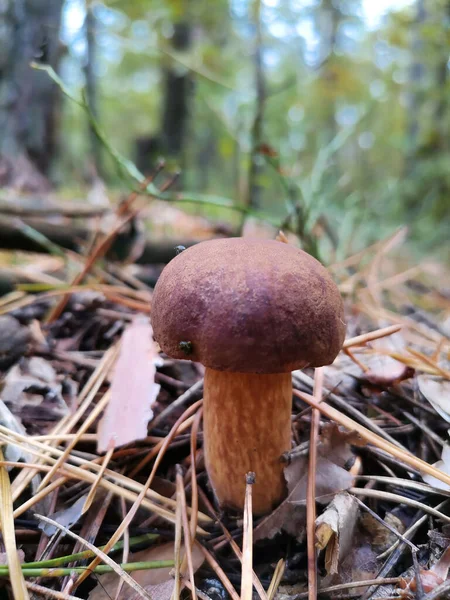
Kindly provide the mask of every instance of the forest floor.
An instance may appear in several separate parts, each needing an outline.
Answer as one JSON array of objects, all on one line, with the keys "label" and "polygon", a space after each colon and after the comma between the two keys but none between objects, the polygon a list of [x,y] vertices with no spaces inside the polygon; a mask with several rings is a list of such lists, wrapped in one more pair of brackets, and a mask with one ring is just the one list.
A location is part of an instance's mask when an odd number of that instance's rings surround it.
[{"label": "forest floor", "polygon": [[[188,594],[203,600],[248,599],[253,595],[263,600],[299,600],[303,598],[419,598],[426,600],[450,597],[450,450],[448,444],[450,409],[450,274],[440,263],[428,261],[412,265],[402,257],[403,230],[330,268],[344,298],[348,326],[345,347],[331,367],[294,372],[293,449],[284,459],[289,496],[270,516],[250,519],[251,485],[244,517],[218,512],[205,470],[202,449],[202,365],[167,358],[152,339],[151,318],[152,286],[137,278],[131,267],[111,266],[103,258],[117,230],[113,229],[93,244],[87,258],[72,253],[34,258],[26,272],[22,262],[13,268],[29,280],[0,298],[0,369],[2,374],[0,410],[0,518],[3,552],[0,564],[0,598],[11,589],[15,597],[172,600]],[[63,260],[65,281],[60,277]]]}]

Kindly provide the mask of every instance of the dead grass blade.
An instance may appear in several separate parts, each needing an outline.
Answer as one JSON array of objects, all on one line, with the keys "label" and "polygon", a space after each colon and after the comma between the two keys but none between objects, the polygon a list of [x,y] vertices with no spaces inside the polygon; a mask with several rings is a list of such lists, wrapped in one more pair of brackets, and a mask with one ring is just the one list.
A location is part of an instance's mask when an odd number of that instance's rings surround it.
[{"label": "dead grass blade", "polygon": [[194,540],[198,522],[198,488],[197,484],[196,461],[197,437],[201,419],[203,412],[203,408],[200,408],[196,414],[194,420],[191,431],[191,447],[190,451],[191,465],[191,518],[190,525],[191,539]]},{"label": "dead grass blade", "polygon": [[187,565],[191,587],[191,591],[193,600],[197,600],[192,555],[192,547],[193,543],[190,532],[187,512],[187,508],[185,491],[181,466],[177,464],[176,469],[176,480],[177,498],[180,497],[180,506],[184,541],[185,555],[181,567],[181,573],[183,576],[187,564]]},{"label": "dead grass blade", "polygon": [[[108,390],[79,428],[77,434],[81,435],[87,431],[107,405],[110,399],[110,391]],[[66,461],[72,449],[73,449],[79,440],[76,436],[72,441],[70,441],[66,448],[51,470],[43,479],[38,489],[38,491],[42,490],[49,482],[53,476]]]},{"label": "dead grass blade", "polygon": [[269,600],[273,600],[280,584],[285,570],[286,562],[284,559],[280,559],[277,564],[270,584],[268,589],[267,594]]},{"label": "dead grass blade", "polygon": [[352,431],[359,433],[362,438],[407,464],[421,472],[426,473],[447,484],[450,485],[450,477],[449,475],[418,458],[408,452],[385,440],[324,402],[318,403],[314,397],[308,394],[294,390],[293,393],[315,409],[316,407],[319,411],[330,419]]},{"label": "dead grass blade", "polygon": [[156,368],[155,361],[158,355],[153,337],[153,331],[148,317],[138,314],[126,328],[121,338],[118,357],[114,367],[110,389],[110,400],[99,423],[97,431],[98,435],[97,452],[101,453],[106,451],[110,446],[119,447],[147,437],[147,424],[153,415],[152,406],[156,400],[160,387],[155,381]]},{"label": "dead grass blade", "polygon": [[[309,600],[317,600],[317,561],[316,538],[315,532],[316,528],[316,481],[317,459],[317,447],[319,440],[320,412],[316,409],[312,409],[309,454],[309,461],[306,504],[307,550],[308,578],[308,596]],[[319,404],[322,398],[323,380],[323,368],[320,367],[315,370],[314,379],[314,397]]]},{"label": "dead grass blade", "polygon": [[104,457],[101,468],[98,472],[96,479],[93,483],[89,491],[89,493],[82,510],[82,514],[88,511],[95,497],[96,492],[99,486],[104,475],[105,471],[114,451],[114,447],[112,445]]},{"label": "dead grass blade", "polygon": [[177,493],[176,500],[177,498],[175,527],[174,548],[174,561],[175,565],[174,580],[175,578],[174,589],[172,595],[172,600],[179,600],[180,596],[180,589],[181,555],[182,527],[182,517],[181,498]]},{"label": "dead grass blade", "polygon": [[[0,466],[0,521],[4,544],[6,552],[7,563],[9,568],[9,577],[13,592],[14,600],[28,600],[29,596],[23,575],[17,549],[14,525],[13,508],[13,504],[9,476],[5,466]],[[0,447],[0,460],[3,461],[3,452]]]},{"label": "dead grass blade", "polygon": [[246,484],[245,499],[243,521],[243,536],[242,559],[241,592],[241,600],[252,600],[253,580],[253,523],[252,500],[252,487],[255,481],[255,473],[249,472],[246,476]]},{"label": "dead grass blade", "polygon": [[[56,527],[67,535],[71,537],[90,550],[95,553],[98,558],[99,562],[102,561],[113,569],[113,571],[121,577],[139,596],[148,600],[152,600],[152,598],[145,589],[141,586],[109,556],[107,554],[65,527],[52,519],[35,513],[35,517],[44,522],[52,525]],[[89,566],[86,573],[89,575]]]},{"label": "dead grass blade", "polygon": [[[238,559],[242,562],[242,553],[238,545],[231,535],[228,530],[219,518],[207,497],[201,490],[201,488],[198,490],[201,494],[202,499],[204,503],[207,507],[209,513],[213,516],[220,526],[223,532],[225,538],[229,544]],[[252,575],[253,579],[253,584],[261,600],[268,600],[267,595],[259,579],[254,571],[253,571]]]}]

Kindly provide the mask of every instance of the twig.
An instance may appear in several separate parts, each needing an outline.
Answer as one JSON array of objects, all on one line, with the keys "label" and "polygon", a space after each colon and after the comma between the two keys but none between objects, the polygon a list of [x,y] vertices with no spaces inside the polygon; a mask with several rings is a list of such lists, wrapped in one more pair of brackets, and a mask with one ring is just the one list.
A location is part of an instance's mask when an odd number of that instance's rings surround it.
[{"label": "twig", "polygon": [[249,472],[246,476],[246,482],[245,499],[243,521],[242,573],[241,578],[241,600],[252,600],[253,578],[253,522],[252,499],[252,487],[255,481],[255,473]]},{"label": "twig", "polygon": [[[307,489],[306,514],[307,521],[306,525],[307,531],[308,597],[309,600],[317,600],[317,557],[315,529],[316,529],[316,480],[317,458],[317,447],[319,439],[320,413],[316,408],[312,410],[309,452],[309,459]],[[323,374],[323,368],[319,368],[315,370],[314,383],[314,396],[319,404],[322,398]]]},{"label": "twig", "polygon": [[196,413],[191,430],[191,447],[190,451],[191,463],[191,520],[190,525],[191,539],[194,540],[197,528],[198,520],[198,489],[197,484],[196,461],[197,437],[201,419],[202,418],[203,408],[200,408]]}]

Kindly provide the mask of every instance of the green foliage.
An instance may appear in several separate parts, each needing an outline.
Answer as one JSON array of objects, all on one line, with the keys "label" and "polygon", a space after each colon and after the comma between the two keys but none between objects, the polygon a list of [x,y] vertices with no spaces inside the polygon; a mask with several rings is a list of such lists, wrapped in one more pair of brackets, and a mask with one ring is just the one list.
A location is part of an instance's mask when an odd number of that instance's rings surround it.
[{"label": "green foliage", "polygon": [[[324,218],[339,241],[320,243],[329,260],[359,249],[404,224],[409,225],[411,238],[419,249],[434,251],[448,238],[450,183],[449,107],[448,48],[450,39],[449,0],[426,1],[424,15],[419,12],[421,0],[369,26],[361,1],[263,1],[262,16],[264,71],[267,93],[264,110],[263,140],[276,154],[275,162],[260,154],[258,184],[262,189],[260,208],[273,222],[286,223],[299,232],[305,245],[312,244],[314,227]],[[251,0],[218,0],[214,2],[178,0],[111,0],[93,5],[97,21],[97,64],[100,125],[113,149],[134,160],[136,138],[143,135],[154,136],[161,132],[164,97],[163,80],[167,68],[189,76],[193,84],[189,107],[189,122],[183,154],[178,160],[183,167],[183,189],[190,190],[187,199],[220,197],[218,204],[242,205],[246,197],[246,179],[251,151],[250,133],[255,112],[255,89],[252,50],[255,32]],[[63,140],[58,179],[65,182],[82,179],[87,159],[86,117],[70,103],[64,103],[62,121]],[[84,83],[79,71],[84,52],[76,52],[76,43],[72,39],[60,73],[72,91]],[[176,52],[172,46],[173,25],[181,20],[190,24],[194,41],[186,51]],[[114,162],[109,162],[108,184],[122,186]],[[82,6],[81,0],[67,0],[67,4]]]}]

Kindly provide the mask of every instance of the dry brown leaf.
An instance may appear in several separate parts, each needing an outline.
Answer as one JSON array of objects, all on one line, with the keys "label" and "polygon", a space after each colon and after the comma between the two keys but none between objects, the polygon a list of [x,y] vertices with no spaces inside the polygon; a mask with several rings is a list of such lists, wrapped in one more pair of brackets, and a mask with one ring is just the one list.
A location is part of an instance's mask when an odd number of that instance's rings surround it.
[{"label": "dry brown leaf", "polygon": [[160,387],[155,381],[156,365],[158,356],[149,319],[143,315],[137,315],[125,330],[122,337],[119,355],[113,372],[111,386],[111,397],[103,417],[98,426],[98,441],[97,448],[98,452],[106,452],[111,446],[118,447],[146,437],[147,433],[147,424],[153,415],[152,406],[156,400]]},{"label": "dry brown leaf", "polygon": [[332,461],[337,465],[343,467],[347,465],[349,460],[355,457],[350,446],[364,447],[366,443],[357,432],[348,430],[333,422],[323,425],[318,453],[324,457],[332,457]]},{"label": "dry brown leaf", "polygon": [[448,422],[450,422],[450,381],[442,378],[425,374],[420,374],[417,378],[418,386],[421,393],[441,417]]},{"label": "dry brown leaf", "polygon": [[[140,571],[136,571],[129,574],[152,596],[153,600],[170,600],[174,586],[174,580],[171,574],[173,567],[167,567],[159,569],[151,569]],[[145,562],[161,560],[170,560],[174,558],[174,546],[172,542],[155,547],[151,547],[145,550],[135,553],[130,553],[128,562]],[[98,576],[99,584],[89,593],[89,600],[110,600],[115,597],[116,590],[119,583],[119,576],[115,573],[110,573]],[[194,571],[195,573],[204,562],[204,555],[194,543],[192,550],[192,556]],[[131,595],[130,589],[124,588],[116,600],[136,600],[139,596]],[[180,552],[184,553],[183,545]],[[183,580],[180,585],[183,586]]]},{"label": "dry brown leaf", "polygon": [[336,495],[334,499],[322,514],[316,520],[316,526],[317,546],[321,549],[326,548],[325,566],[328,573],[333,574],[337,573],[339,565],[343,557],[347,555],[351,549],[356,524],[359,510],[357,502],[352,496],[345,492]]},{"label": "dry brown leaf", "polygon": [[[273,538],[277,533],[284,531],[294,536],[300,540],[304,538],[305,528],[305,515],[306,495],[308,476],[307,472],[308,466],[307,458],[294,459],[285,469],[285,476],[288,488],[288,497],[269,515],[259,523],[254,532],[254,541]],[[326,458],[319,456],[317,461],[316,482],[316,498],[317,502],[324,504],[330,501],[335,494],[345,490],[353,485],[353,477],[350,473]]]}]

